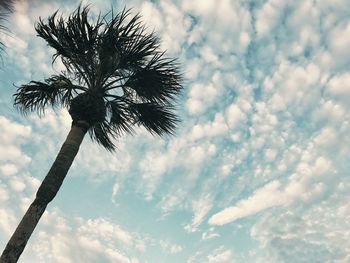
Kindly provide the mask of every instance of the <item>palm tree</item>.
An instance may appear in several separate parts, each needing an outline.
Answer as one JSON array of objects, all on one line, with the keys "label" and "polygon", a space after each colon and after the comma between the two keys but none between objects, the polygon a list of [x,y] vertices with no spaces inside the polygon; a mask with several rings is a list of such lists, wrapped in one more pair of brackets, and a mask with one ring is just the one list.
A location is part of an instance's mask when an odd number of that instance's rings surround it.
[{"label": "palm tree", "polygon": [[36,112],[40,115],[44,114],[48,106],[54,107],[61,106],[67,108],[72,120],[71,129],[51,168],[37,191],[35,199],[28,209],[8,243],[1,257],[0,262],[16,262],[50,201],[55,197],[78,151],[84,136],[88,132],[91,138],[109,151],[113,151],[115,147],[113,140],[125,133],[132,133],[135,126],[144,126],[150,133],[158,135],[173,134],[179,120],[174,111],[175,102],[182,89],[182,75],[179,70],[179,66],[176,60],[164,57],[164,52],[160,51],[158,38],[152,33],[147,33],[145,27],[141,23],[139,15],[131,16],[130,11],[125,9],[116,16],[113,11],[102,17],[100,15],[93,24],[88,21],[89,11],[88,7],[79,6],[66,20],[56,12],[45,21],[40,18],[35,28],[39,36],[45,40],[49,46],[55,49],[53,60],[60,58],[65,66],[66,70],[43,81],[32,81],[27,84],[19,86],[14,96],[14,103],[22,113]]}]

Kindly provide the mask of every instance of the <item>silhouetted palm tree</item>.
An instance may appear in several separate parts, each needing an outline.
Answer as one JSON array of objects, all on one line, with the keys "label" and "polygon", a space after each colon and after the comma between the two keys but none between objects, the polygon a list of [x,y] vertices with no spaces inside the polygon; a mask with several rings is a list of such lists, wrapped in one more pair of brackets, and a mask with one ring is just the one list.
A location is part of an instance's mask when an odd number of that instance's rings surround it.
[{"label": "silhouetted palm tree", "polygon": [[182,88],[182,77],[177,64],[175,60],[164,57],[164,52],[159,51],[159,39],[152,33],[147,33],[138,15],[131,17],[128,9],[116,15],[112,12],[103,17],[99,17],[95,23],[88,22],[89,8],[80,6],[66,19],[57,15],[57,11],[45,21],[40,19],[35,28],[39,36],[45,40],[56,52],[52,59],[61,58],[66,70],[61,74],[52,76],[44,81],[32,81],[27,84],[20,86],[14,96],[15,104],[23,113],[36,112],[41,115],[48,106],[62,106],[67,108],[72,118],[72,124],[71,129],[57,157],[38,190],[35,199],[28,209],[7,245],[1,257],[0,262],[16,262],[23,250],[29,238],[48,204],[56,195],[77,153],[84,136],[88,132],[92,139],[110,151],[116,149],[113,140],[123,134],[132,132],[135,125],[144,127],[152,133],[157,135],[172,134],[179,120],[174,112],[174,103]]}]

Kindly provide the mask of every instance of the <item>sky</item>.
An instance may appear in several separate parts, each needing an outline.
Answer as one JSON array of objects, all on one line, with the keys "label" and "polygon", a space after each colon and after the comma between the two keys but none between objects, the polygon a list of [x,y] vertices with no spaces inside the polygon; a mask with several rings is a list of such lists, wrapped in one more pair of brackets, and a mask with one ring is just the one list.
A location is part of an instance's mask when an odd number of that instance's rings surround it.
[{"label": "sky", "polygon": [[[117,140],[117,151],[111,154],[86,137],[60,191],[43,216],[18,262],[155,263],[284,263],[350,263],[350,102],[350,6],[347,0],[137,0],[121,1],[91,0],[91,14],[107,13],[112,8],[120,11],[125,6],[132,9],[132,14],[140,13],[150,32],[154,30],[162,40],[161,46],[169,57],[177,57],[185,77],[184,89],[177,111],[182,121],[174,137],[155,138],[140,127],[134,136],[126,135]],[[0,33],[6,45],[0,70],[0,247],[1,252],[19,221],[34,197],[37,189],[56,156],[70,128],[71,118],[65,109],[48,110],[42,118],[32,114],[23,117],[12,105],[15,86],[34,80],[42,80],[62,70],[62,64],[50,64],[53,52],[35,33],[34,24],[40,17],[45,18],[58,9],[62,15],[69,15],[78,5],[80,1],[70,0],[60,1],[16,0],[14,13],[8,18],[10,34]]]}]

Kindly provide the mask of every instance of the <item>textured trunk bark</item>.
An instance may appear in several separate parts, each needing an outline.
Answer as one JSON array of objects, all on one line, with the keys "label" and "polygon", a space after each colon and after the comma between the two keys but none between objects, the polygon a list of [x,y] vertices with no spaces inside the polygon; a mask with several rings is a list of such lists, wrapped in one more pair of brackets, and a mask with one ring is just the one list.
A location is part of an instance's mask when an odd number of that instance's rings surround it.
[{"label": "textured trunk bark", "polygon": [[88,126],[87,122],[79,122],[72,125],[71,129],[52,166],[47,175],[44,179],[37,192],[35,199],[28,209],[5,248],[0,258],[0,263],[10,263],[17,262],[27,243],[38,222],[45,210],[49,202],[53,200],[61,186],[66,175],[79,149],[79,147],[86,133]]}]

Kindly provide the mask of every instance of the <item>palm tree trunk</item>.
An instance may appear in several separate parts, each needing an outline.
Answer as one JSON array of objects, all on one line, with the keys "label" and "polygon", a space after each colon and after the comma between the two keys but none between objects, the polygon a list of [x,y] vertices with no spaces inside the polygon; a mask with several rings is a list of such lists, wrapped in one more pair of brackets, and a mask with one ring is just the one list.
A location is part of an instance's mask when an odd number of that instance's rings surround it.
[{"label": "palm tree trunk", "polygon": [[75,123],[73,122],[71,129],[50,170],[37,191],[35,199],[28,209],[5,248],[0,258],[0,263],[10,263],[17,262],[27,243],[38,222],[45,210],[49,202],[53,200],[61,186],[66,175],[77,153],[89,126],[86,122],[82,121]]}]

